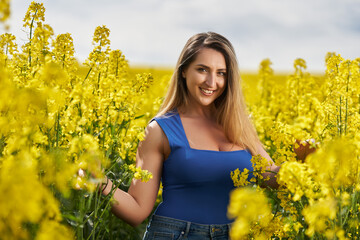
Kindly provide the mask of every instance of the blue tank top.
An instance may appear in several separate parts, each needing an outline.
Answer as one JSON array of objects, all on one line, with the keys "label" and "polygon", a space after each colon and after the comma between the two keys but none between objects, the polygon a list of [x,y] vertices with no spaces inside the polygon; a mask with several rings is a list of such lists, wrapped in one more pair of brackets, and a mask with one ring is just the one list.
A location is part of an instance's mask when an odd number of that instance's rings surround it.
[{"label": "blue tank top", "polygon": [[154,118],[161,128],[167,137],[171,151],[168,157],[164,162],[161,180],[163,185],[163,200],[156,210],[154,214],[202,224],[227,224],[232,222],[227,216],[227,207],[229,203],[229,193],[234,189],[234,185],[229,173],[237,168],[241,171],[246,168],[252,171],[252,165],[250,160],[252,156],[248,150],[226,151],[220,151],[192,149],[189,144],[178,112],[176,110],[159,117]]}]

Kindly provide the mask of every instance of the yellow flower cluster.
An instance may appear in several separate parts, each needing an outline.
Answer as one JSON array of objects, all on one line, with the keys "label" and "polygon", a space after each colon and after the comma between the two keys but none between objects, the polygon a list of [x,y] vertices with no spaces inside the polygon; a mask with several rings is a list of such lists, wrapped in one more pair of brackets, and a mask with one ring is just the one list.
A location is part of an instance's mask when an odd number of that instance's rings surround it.
[{"label": "yellow flower cluster", "polygon": [[246,239],[250,238],[261,239],[269,239],[273,235],[277,225],[276,220],[278,220],[271,212],[271,207],[264,193],[253,188],[246,187],[242,188],[239,188],[233,191],[230,196],[230,203],[228,207],[228,214],[229,218],[236,218],[231,228],[230,235],[231,239]]},{"label": "yellow flower cluster", "polygon": [[[336,209],[337,211],[336,205],[337,205],[333,198],[323,198],[303,210],[303,213],[305,217],[305,221],[308,223],[309,227],[306,231],[307,236],[313,236],[316,232],[320,233],[324,233],[326,231],[324,230],[330,231],[331,227],[329,223],[335,219],[336,215]],[[333,239],[335,236],[330,235],[329,239]],[[329,233],[327,231],[326,235]]]},{"label": "yellow flower cluster", "polygon": [[231,178],[234,183],[235,186],[238,187],[246,186],[250,184],[249,180],[248,182],[249,174],[249,170],[246,168],[244,168],[244,169],[241,173],[239,169],[237,169],[231,172]]},{"label": "yellow flower cluster", "polygon": [[[153,82],[153,76],[148,73],[130,74],[128,63],[121,50],[111,50],[109,37],[110,31],[106,26],[100,26],[95,29],[93,40],[94,48],[84,65],[79,64],[74,56],[75,52],[72,36],[69,32],[55,36],[53,29],[45,23],[45,8],[42,3],[31,2],[24,19],[24,26],[27,32],[28,41],[18,49],[15,36],[9,33],[0,35],[0,206],[0,229],[1,239],[71,239],[75,237],[79,239],[104,236],[104,230],[112,226],[116,229],[128,229],[125,223],[110,224],[113,216],[109,215],[111,196],[103,197],[95,190],[106,174],[116,183],[117,187],[126,188],[133,177],[147,182],[152,177],[150,173],[134,166],[138,142],[144,138],[144,128],[159,106],[159,95],[150,97],[149,89]],[[1,1],[1,10],[5,1]],[[120,237],[127,233],[118,233]]]},{"label": "yellow flower cluster", "polygon": [[[275,190],[256,188],[258,192],[265,192],[272,204],[272,213],[276,216],[268,224],[275,227],[267,238],[276,237],[285,237],[291,239],[359,239],[360,235],[358,230],[360,209],[360,170],[359,166],[360,154],[360,58],[353,60],[345,60],[339,55],[331,52],[325,57],[327,69],[324,76],[314,76],[306,71],[306,62],[302,59],[295,59],[294,64],[294,73],[288,76],[282,76],[274,75],[269,58],[265,60],[260,64],[258,79],[244,77],[245,86],[244,90],[253,121],[268,152],[277,165],[281,167],[277,177],[279,187]],[[241,172],[237,169],[230,174],[235,186],[240,187],[248,185],[249,169]],[[246,226],[247,230],[241,229],[233,230],[242,232],[231,233],[238,238],[249,239],[260,239],[265,237],[261,234],[257,235],[250,231],[253,220],[249,218]],[[236,212],[230,208],[237,209],[246,202],[232,197],[229,209],[230,216],[245,220],[248,213]],[[254,175],[258,177],[267,162],[258,161],[262,158],[253,156]],[[314,147],[316,152],[310,154],[303,160],[301,156],[311,152]],[[265,195],[262,193],[253,197],[252,201]],[[304,141],[307,139],[316,139],[313,141]],[[254,215],[258,214],[254,208]],[[261,184],[258,180],[257,187]]]},{"label": "yellow flower cluster", "polygon": [[[256,183],[260,186],[264,181],[269,180],[270,176],[268,176],[264,178],[264,176],[267,172],[271,172],[268,167],[270,163],[267,159],[258,154],[258,155],[253,156],[251,160],[252,164],[253,171],[249,171],[246,167],[241,173],[239,169],[233,170],[230,174],[235,186],[237,187],[249,185],[250,183],[251,182]],[[249,180],[249,174],[252,174],[252,176]]]},{"label": "yellow flower cluster", "polygon": [[132,163],[130,166],[129,164],[129,168],[134,174],[134,178],[137,179],[142,179],[146,181],[150,180],[152,177],[152,176],[147,170],[143,170],[139,167],[135,167],[134,163],[133,165]]},{"label": "yellow flower cluster", "polygon": [[[170,71],[155,69],[138,70],[130,68],[122,51],[110,49],[110,30],[105,26],[99,26],[94,30],[93,49],[83,65],[76,61],[72,35],[68,33],[55,35],[54,29],[45,23],[45,8],[42,3],[31,2],[24,19],[24,26],[28,41],[21,46],[17,46],[15,36],[9,33],[0,34],[0,234],[3,239],[85,239],[110,238],[112,233],[122,239],[136,239],[140,234],[109,214],[111,197],[101,197],[96,188],[106,174],[113,181],[115,186],[126,190],[133,177],[146,181],[152,178],[150,173],[139,168],[134,165],[138,143],[144,136],[144,128],[160,106],[171,75]],[[336,53],[329,53],[325,59],[327,68],[324,76],[312,75],[306,71],[307,65],[303,59],[295,59],[294,72],[289,75],[275,75],[269,59],[261,61],[259,75],[243,75],[245,95],[253,122],[266,149],[277,165],[281,166],[277,179],[280,185],[277,190],[263,189],[259,187],[265,179],[268,161],[260,156],[253,156],[253,171],[236,169],[230,174],[236,186],[256,185],[237,189],[232,193],[228,216],[235,219],[231,234],[232,239],[359,239],[360,191],[360,130],[360,59],[346,60]],[[300,163],[295,150],[307,139],[315,139],[311,144],[317,150]],[[9,13],[9,1],[0,1],[0,21],[5,21]]]},{"label": "yellow flower cluster", "polygon": [[[0,22],[6,22],[10,15],[10,0],[0,0]],[[7,30],[9,26],[7,25],[5,25],[5,26]]]},{"label": "yellow flower cluster", "polygon": [[292,201],[299,201],[303,195],[310,196],[308,197],[316,198],[319,188],[313,180],[313,172],[304,164],[296,162],[285,162],[281,167],[279,174],[278,183],[286,186],[288,191],[293,194]]}]

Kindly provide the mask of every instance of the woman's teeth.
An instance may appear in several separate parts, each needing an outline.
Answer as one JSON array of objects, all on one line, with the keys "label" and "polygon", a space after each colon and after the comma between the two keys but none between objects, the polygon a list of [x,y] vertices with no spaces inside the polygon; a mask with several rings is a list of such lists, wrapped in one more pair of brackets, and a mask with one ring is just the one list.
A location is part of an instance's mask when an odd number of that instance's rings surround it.
[{"label": "woman's teeth", "polygon": [[211,94],[215,91],[209,90],[205,90],[207,89],[200,88],[202,92],[206,93],[207,94]]}]

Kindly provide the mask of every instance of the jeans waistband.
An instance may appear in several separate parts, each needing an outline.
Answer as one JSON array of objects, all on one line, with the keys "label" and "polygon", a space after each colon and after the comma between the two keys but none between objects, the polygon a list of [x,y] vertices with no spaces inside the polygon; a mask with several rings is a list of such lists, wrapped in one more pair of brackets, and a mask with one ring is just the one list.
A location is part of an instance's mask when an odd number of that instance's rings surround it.
[{"label": "jeans waistband", "polygon": [[159,226],[181,231],[181,234],[185,237],[191,232],[204,233],[202,234],[207,235],[213,237],[220,235],[228,234],[230,230],[231,226],[231,224],[201,224],[172,218],[163,216],[153,214],[150,220],[150,225],[155,226]]}]

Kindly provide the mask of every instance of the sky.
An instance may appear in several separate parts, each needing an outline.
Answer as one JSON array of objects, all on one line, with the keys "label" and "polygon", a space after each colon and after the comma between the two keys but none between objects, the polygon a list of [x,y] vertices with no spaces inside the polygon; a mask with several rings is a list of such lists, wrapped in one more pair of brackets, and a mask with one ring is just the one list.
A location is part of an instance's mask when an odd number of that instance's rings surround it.
[{"label": "sky", "polygon": [[[294,59],[303,58],[307,63],[309,72],[325,72],[325,56],[327,52],[335,52],[347,59],[354,59],[360,56],[360,0],[101,0],[46,0],[37,2],[43,2],[46,9],[45,16],[45,22],[51,26],[56,34],[71,33],[74,41],[76,56],[82,63],[92,50],[92,37],[96,26],[106,25],[110,30],[111,49],[120,49],[125,55],[131,66],[166,67],[174,67],[181,51],[187,40],[193,35],[200,32],[213,31],[221,34],[230,40],[234,46],[241,70],[246,71],[257,71],[260,63],[263,59],[270,58],[274,72],[292,71]],[[24,16],[31,1],[21,0],[11,0],[10,32],[16,36],[19,44],[27,42],[27,35],[22,22]],[[4,32],[4,28],[0,28],[0,33]]]}]

